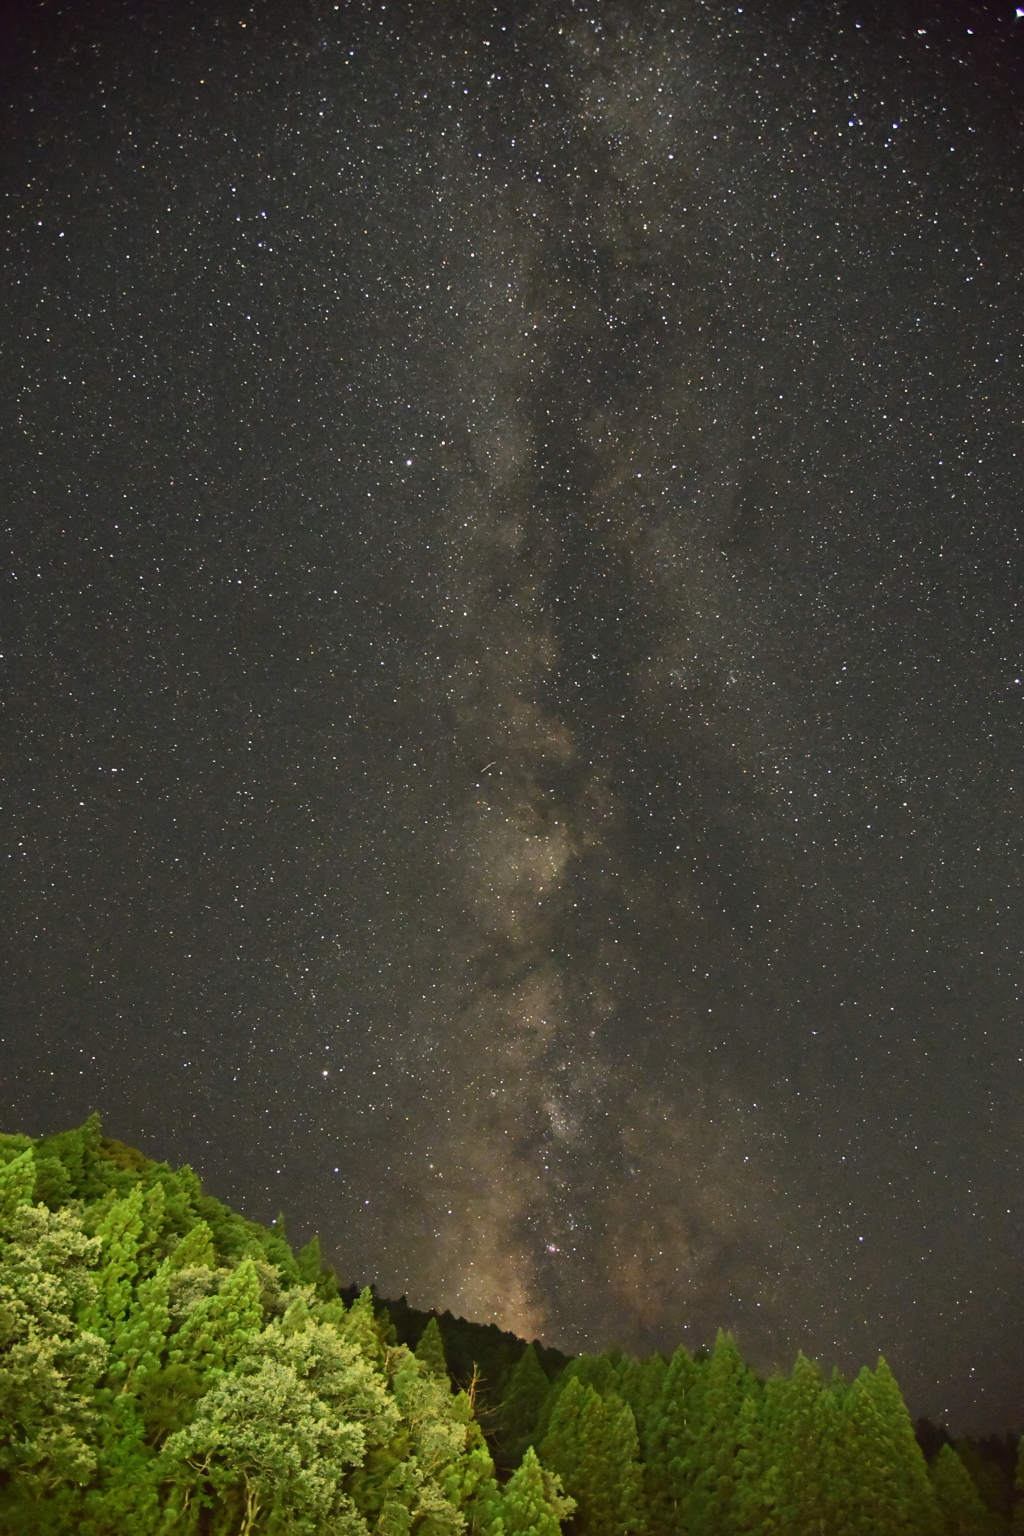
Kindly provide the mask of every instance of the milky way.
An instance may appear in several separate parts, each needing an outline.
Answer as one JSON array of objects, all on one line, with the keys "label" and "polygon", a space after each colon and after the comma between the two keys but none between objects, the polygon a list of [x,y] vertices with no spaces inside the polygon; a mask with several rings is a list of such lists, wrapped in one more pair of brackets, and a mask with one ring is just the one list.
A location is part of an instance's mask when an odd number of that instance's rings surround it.
[{"label": "milky way", "polygon": [[984,1427],[1016,1422],[1021,1371],[1004,1345],[1020,1328],[1021,645],[1019,628],[1022,358],[1018,275],[1024,130],[1014,94],[1020,39],[997,8],[953,6],[919,26],[909,7],[581,4],[233,6],[26,16],[8,65],[11,334],[4,400],[21,433],[8,465],[11,551],[5,626],[9,806],[5,1128],[43,1132],[102,1109],[109,1132],[202,1172],[212,1190],[260,1220],[282,1208],[297,1237],[317,1229],[344,1276],[573,1349],[697,1346],[728,1326],[761,1370],[804,1351],[849,1370],[884,1351],[917,1410]]}]

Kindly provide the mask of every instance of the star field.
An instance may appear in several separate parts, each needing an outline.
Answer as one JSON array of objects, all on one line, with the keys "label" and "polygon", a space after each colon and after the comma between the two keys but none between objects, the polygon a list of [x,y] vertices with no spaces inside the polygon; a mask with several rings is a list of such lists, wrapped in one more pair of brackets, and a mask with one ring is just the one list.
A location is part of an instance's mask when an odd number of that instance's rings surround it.
[{"label": "star field", "polygon": [[1005,5],[638,3],[69,5],[15,6],[6,61],[3,688],[4,970],[0,1052],[4,1128],[42,1134],[101,1110],[108,1133],[200,1172],[211,1191],[260,1221],[283,1209],[296,1239],[317,1231],[342,1276],[572,1349],[695,1347],[728,1326],[759,1370],[807,1353],[849,1371],[885,1352],[913,1410],[970,1430],[1020,1426],[1022,1286],[1021,502],[1024,447],[1019,257],[1024,244],[1024,34]]}]

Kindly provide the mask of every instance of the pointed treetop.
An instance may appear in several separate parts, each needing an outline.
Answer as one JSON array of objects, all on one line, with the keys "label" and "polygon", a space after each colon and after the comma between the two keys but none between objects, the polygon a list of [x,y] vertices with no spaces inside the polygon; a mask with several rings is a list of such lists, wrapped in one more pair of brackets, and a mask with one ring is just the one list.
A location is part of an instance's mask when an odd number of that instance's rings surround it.
[{"label": "pointed treetop", "polygon": [[296,1254],[296,1261],[302,1281],[307,1284],[315,1285],[320,1278],[323,1267],[322,1251],[318,1234],[314,1235]]},{"label": "pointed treetop", "polygon": [[211,1228],[205,1220],[198,1220],[179,1242],[170,1256],[170,1265],[173,1270],[197,1267],[216,1268],[216,1258]]},{"label": "pointed treetop", "polygon": [[948,1444],[943,1444],[930,1470],[930,1477],[946,1532],[951,1536],[995,1536],[1001,1523],[986,1506],[969,1472],[954,1448]]},{"label": "pointed treetop", "polygon": [[518,1465],[538,1426],[539,1415],[552,1389],[552,1384],[540,1363],[533,1345],[527,1345],[512,1371],[503,1394],[503,1399],[496,1413],[495,1422],[501,1454],[500,1458],[504,1467],[514,1467]]},{"label": "pointed treetop", "polygon": [[447,1378],[447,1364],[443,1338],[436,1317],[431,1316],[415,1350],[416,1357],[425,1364],[431,1374],[440,1378]]},{"label": "pointed treetop", "polygon": [[378,1367],[384,1366],[385,1352],[381,1337],[381,1329],[376,1320],[372,1287],[365,1287],[336,1325],[344,1338],[358,1347],[365,1358]]},{"label": "pointed treetop", "polygon": [[285,1313],[280,1325],[283,1332],[287,1335],[306,1330],[311,1320],[311,1316],[308,1306],[304,1297],[300,1295],[290,1302]]},{"label": "pointed treetop", "polygon": [[557,1476],[541,1466],[534,1450],[531,1446],[526,1450],[522,1463],[505,1487],[501,1507],[501,1519],[505,1536],[561,1536],[561,1522],[576,1509],[576,1502],[562,1493],[561,1484]]},{"label": "pointed treetop", "polygon": [[219,1291],[205,1297],[189,1312],[176,1336],[171,1363],[182,1363],[202,1372],[211,1369],[229,1369],[245,1348],[248,1338],[262,1327],[259,1277],[252,1259],[247,1256],[226,1279]]},{"label": "pointed treetop", "polygon": [[94,1110],[81,1126],[80,1131],[84,1144],[92,1150],[98,1150],[102,1137],[102,1122],[98,1111]]}]

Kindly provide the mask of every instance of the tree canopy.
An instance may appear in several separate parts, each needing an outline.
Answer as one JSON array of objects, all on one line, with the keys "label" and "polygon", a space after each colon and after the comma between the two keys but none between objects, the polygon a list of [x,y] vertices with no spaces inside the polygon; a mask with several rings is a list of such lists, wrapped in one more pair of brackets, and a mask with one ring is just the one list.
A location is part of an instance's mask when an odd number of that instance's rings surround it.
[{"label": "tree canopy", "polygon": [[315,1237],[293,1254],[281,1218],[264,1228],[208,1196],[189,1167],[173,1170],[104,1135],[94,1116],[79,1129],[48,1137],[0,1136],[0,1532],[14,1536],[152,1536],[171,1531],[187,1536],[555,1536],[567,1520],[575,1536],[938,1536],[994,1536],[1022,1529],[1024,1481],[1014,1441],[961,1441],[925,1423],[916,1437],[894,1377],[883,1359],[848,1383],[799,1355],[791,1372],[762,1381],[745,1364],[732,1337],[721,1332],[710,1352],[632,1359],[618,1350],[572,1359],[495,1329],[379,1300],[370,1289],[340,1291]]}]

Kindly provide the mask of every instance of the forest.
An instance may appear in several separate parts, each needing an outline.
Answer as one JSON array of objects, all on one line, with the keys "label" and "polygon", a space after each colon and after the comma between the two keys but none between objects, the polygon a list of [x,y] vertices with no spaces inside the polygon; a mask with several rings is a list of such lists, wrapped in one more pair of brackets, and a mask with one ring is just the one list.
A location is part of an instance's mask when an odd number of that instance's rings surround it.
[{"label": "forest", "polygon": [[760,1379],[723,1331],[708,1349],[636,1360],[616,1350],[573,1358],[486,1326],[378,1298],[372,1289],[340,1288],[315,1239],[293,1252],[280,1219],[268,1228],[247,1220],[204,1191],[194,1171],[154,1161],[104,1133],[95,1115],[80,1128],[40,1138],[0,1135],[0,1532],[5,1536],[153,1536],[160,1532],[239,1536],[260,1532],[307,1536],[615,1536],[889,1536],[1024,1536],[1024,1462],[1013,1437],[953,1441],[943,1427],[912,1420],[884,1358],[849,1382],[798,1354],[790,1372]]}]

